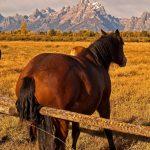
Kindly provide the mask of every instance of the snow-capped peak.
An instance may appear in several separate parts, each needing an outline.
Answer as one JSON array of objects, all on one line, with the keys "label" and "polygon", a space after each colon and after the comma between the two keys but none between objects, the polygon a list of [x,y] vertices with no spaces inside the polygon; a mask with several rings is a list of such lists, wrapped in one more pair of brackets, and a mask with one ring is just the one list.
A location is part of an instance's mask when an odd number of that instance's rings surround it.
[{"label": "snow-capped peak", "polygon": [[101,7],[101,4],[97,2],[93,2],[92,5],[97,9]]},{"label": "snow-capped peak", "polygon": [[42,9],[41,13],[42,12],[44,14],[49,14],[54,12],[56,11],[52,9],[49,7],[45,8],[47,9]]},{"label": "snow-capped peak", "polygon": [[80,3],[85,4],[91,3],[90,2],[90,0],[80,0]]}]

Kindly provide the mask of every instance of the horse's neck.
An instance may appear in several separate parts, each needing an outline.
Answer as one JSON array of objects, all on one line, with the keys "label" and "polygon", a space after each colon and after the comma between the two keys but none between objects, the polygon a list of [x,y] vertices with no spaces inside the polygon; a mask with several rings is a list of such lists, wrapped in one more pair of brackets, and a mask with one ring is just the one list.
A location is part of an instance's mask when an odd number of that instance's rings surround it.
[{"label": "horse's neck", "polygon": [[93,53],[89,51],[88,47],[87,49],[86,49],[77,55],[79,57],[77,58],[83,59],[89,61],[93,64],[97,66],[98,64],[99,66],[99,63],[97,57],[95,57]]},{"label": "horse's neck", "polygon": [[79,54],[79,57],[83,57],[93,62],[95,65],[100,66],[105,66],[103,67],[107,70],[109,70],[109,68],[111,61],[109,54],[107,51],[107,47],[104,48],[102,45],[98,45],[98,46],[94,44],[93,44],[88,47],[90,48],[88,48]]}]

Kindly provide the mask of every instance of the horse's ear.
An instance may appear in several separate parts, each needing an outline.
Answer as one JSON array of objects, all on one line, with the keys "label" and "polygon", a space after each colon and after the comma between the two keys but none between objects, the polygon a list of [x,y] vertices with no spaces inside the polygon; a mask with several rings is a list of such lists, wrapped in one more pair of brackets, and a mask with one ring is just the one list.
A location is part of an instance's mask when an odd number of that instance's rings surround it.
[{"label": "horse's ear", "polygon": [[118,36],[120,36],[120,33],[118,29],[115,31],[115,34]]},{"label": "horse's ear", "polygon": [[103,30],[101,29],[102,36],[103,35],[107,35],[107,33]]}]

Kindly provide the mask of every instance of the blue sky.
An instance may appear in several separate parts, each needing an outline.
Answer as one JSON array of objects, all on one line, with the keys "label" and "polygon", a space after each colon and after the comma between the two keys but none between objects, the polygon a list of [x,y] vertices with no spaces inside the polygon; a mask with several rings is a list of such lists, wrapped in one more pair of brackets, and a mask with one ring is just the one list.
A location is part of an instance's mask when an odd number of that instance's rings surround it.
[{"label": "blue sky", "polygon": [[[12,15],[17,14],[15,13],[23,14],[27,14],[27,15],[33,12],[34,9],[37,8],[41,9],[43,8],[50,7],[57,10],[59,9],[63,6],[68,6],[68,5],[72,6],[76,4],[80,0],[0,0],[0,13],[5,16]],[[140,16],[142,12],[146,11],[150,11],[150,0],[94,0],[100,2],[105,8],[108,13],[117,17],[123,17]]]}]

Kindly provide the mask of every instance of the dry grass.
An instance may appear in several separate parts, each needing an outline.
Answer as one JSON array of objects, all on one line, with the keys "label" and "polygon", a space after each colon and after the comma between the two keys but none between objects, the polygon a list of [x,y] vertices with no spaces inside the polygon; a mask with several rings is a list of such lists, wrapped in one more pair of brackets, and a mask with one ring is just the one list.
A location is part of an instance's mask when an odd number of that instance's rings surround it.
[{"label": "dry grass", "polygon": [[[112,115],[111,114],[112,119],[124,121],[136,124],[150,125],[150,68],[149,70],[150,62],[150,43],[125,43],[125,52],[128,59],[128,63],[126,68],[120,68],[116,65],[112,65],[110,71],[112,82],[112,93],[111,97]],[[15,99],[15,93],[14,91],[16,82],[19,74],[23,66],[34,56],[40,53],[47,52],[52,52],[69,53],[72,48],[76,46],[83,46],[87,47],[90,43],[80,42],[40,42],[0,42],[0,50],[1,48],[3,53],[1,61],[0,59],[0,94],[8,96]],[[18,123],[18,119],[13,118],[4,116],[0,116],[0,149],[7,149],[5,150],[14,149],[34,149],[38,148],[28,143],[28,137],[25,126],[21,127]],[[115,142],[119,150],[150,150],[150,140],[133,136],[119,134],[115,133]],[[92,150],[107,149],[107,141],[105,138],[103,132],[96,136],[93,131],[88,134],[84,132],[80,136],[78,144],[78,150]],[[68,145],[70,145],[71,141],[70,135],[68,141]]]}]

